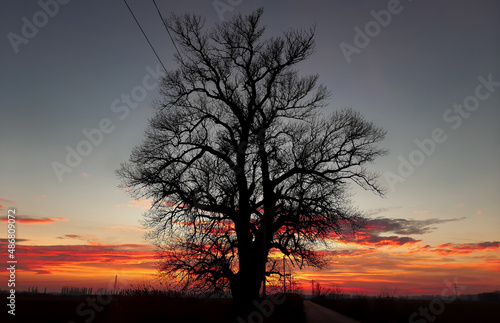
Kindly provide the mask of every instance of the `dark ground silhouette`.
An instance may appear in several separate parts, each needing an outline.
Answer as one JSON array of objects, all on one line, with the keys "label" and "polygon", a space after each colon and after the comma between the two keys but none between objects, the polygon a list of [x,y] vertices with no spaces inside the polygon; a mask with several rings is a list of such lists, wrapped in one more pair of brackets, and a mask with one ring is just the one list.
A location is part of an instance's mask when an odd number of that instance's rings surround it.
[{"label": "dark ground silhouette", "polygon": [[[16,297],[16,317],[7,314],[7,310],[1,311],[0,322],[46,323],[78,323],[83,322],[87,323],[116,322],[124,323],[141,322],[149,323],[154,322],[182,323],[197,322],[228,322],[232,299],[215,298],[211,299],[195,298],[185,298],[162,295],[132,296],[113,296],[105,306],[99,302],[96,296],[67,296],[36,294],[21,294]],[[398,323],[417,322],[421,323],[426,321],[421,315],[410,321],[411,314],[429,306],[430,300],[379,299],[375,298],[354,298],[352,299],[330,300],[315,299],[315,303],[362,322],[373,323],[385,323],[394,322]],[[470,301],[458,300],[446,305],[444,309],[439,315],[433,315],[434,319],[433,323],[450,322],[459,322],[490,323],[498,322],[499,300],[488,300]],[[262,316],[265,323],[279,322],[302,323],[306,322],[302,299],[297,295],[286,295],[286,302],[276,306],[268,317],[258,314],[255,318]],[[242,319],[230,322],[248,322]]]}]

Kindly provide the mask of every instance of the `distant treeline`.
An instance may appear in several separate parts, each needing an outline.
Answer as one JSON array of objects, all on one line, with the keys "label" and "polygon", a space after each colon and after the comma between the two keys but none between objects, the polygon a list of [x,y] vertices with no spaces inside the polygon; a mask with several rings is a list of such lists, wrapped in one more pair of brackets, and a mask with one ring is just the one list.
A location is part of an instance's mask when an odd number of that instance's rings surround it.
[{"label": "distant treeline", "polygon": [[477,299],[480,301],[500,301],[500,291],[493,291],[495,292],[482,293],[477,295]]},{"label": "distant treeline", "polygon": [[66,287],[66,286],[61,289],[60,295],[73,296],[97,295],[110,295],[117,294],[120,290],[99,288],[100,289],[95,290],[95,293],[93,293],[93,288],[89,288],[83,287],[82,288],[76,287]]},{"label": "distant treeline", "polygon": [[[159,295],[184,298],[185,297],[206,298],[206,295],[198,295],[191,293],[187,293],[172,291],[145,288],[143,289],[139,288],[127,289],[106,289],[102,288],[96,289],[84,287],[68,287],[66,286],[62,288],[60,293],[47,293],[46,288],[41,292],[38,291],[38,287],[31,287],[26,291],[20,291],[19,294],[48,294],[66,296],[106,295],[136,296]],[[386,298],[406,300],[425,300],[434,299],[439,296],[433,295],[408,296],[398,295],[385,295],[371,296],[358,294],[354,295],[339,293],[325,293],[323,294],[317,293],[310,298],[317,299],[375,299]],[[500,302],[500,290],[475,294],[466,294],[458,295],[458,299],[463,301]],[[8,291],[0,289],[0,294],[6,294]],[[221,296],[223,298],[230,297],[229,295]],[[307,298],[311,296],[301,295]]]}]

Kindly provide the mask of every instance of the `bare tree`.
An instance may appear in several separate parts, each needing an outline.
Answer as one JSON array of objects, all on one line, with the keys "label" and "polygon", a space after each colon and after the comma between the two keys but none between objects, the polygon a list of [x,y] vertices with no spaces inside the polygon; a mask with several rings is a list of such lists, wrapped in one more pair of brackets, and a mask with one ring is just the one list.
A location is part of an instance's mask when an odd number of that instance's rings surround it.
[{"label": "bare tree", "polygon": [[188,14],[174,15],[167,21],[181,54],[174,56],[179,69],[167,72],[161,81],[162,99],[155,103],[156,116],[151,120],[143,143],[134,149],[129,160],[117,172],[134,197],[153,199],[153,206],[145,215],[145,223],[152,229],[151,237],[163,251],[162,272],[178,279],[186,287],[216,292],[231,291],[235,304],[248,305],[257,298],[265,275],[277,273],[276,263],[268,262],[270,250],[283,253],[297,266],[309,265],[320,266],[322,258],[315,250],[316,243],[334,235],[341,236],[346,227],[357,229],[363,222],[363,216],[350,206],[347,192],[350,181],[378,194],[383,193],[376,181],[376,174],[369,172],[364,166],[386,152],[377,146],[386,133],[351,110],[341,110],[327,116],[321,111],[327,104],[329,94],[325,87],[317,84],[318,75],[300,76],[293,66],[310,57],[314,50],[314,28],[307,30],[291,30],[278,37],[264,38],[265,28],[259,23],[264,10],[258,10],[247,16],[240,15],[206,31],[203,18]]},{"label": "bare tree", "polygon": [[338,284],[333,285],[330,287],[325,287],[319,282],[314,283],[313,281],[312,286],[312,297],[318,299],[341,299],[343,296],[344,289]]}]

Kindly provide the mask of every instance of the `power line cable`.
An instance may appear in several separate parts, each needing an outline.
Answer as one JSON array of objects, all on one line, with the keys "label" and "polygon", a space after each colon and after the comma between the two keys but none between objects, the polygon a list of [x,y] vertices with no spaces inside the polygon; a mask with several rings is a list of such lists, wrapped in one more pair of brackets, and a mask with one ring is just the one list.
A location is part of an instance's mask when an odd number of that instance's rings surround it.
[{"label": "power line cable", "polygon": [[126,0],[123,0],[129,11],[133,17],[136,23],[140,29],[147,41],[157,58],[160,63],[166,72],[166,69],[164,65],[156,51],[143,29],[132,10],[131,9]]},{"label": "power line cable", "polygon": [[166,19],[164,19],[157,5],[155,0],[153,0],[154,5],[159,15],[166,30],[176,50],[178,54],[180,59],[182,60],[182,57],[174,41],[169,29],[168,25],[165,23]]}]

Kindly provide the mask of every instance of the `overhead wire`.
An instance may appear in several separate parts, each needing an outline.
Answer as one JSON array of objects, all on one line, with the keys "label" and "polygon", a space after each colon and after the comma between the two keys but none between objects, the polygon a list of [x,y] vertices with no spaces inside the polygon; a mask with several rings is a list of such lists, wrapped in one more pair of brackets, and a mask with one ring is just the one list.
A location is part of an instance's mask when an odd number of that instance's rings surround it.
[{"label": "overhead wire", "polygon": [[150,41],[136,17],[132,10],[128,4],[126,0],[123,0],[128,9],[135,21],[138,26],[143,34],[147,41],[157,58],[160,63],[164,69],[165,71],[166,69],[164,65],[156,51],[154,47]]},{"label": "overhead wire", "polygon": [[167,20],[165,19],[164,19],[159,9],[155,0],[153,0],[154,5],[157,11],[164,26],[179,56],[179,59],[182,59],[182,57],[175,43],[171,34],[168,26],[165,21]]}]

